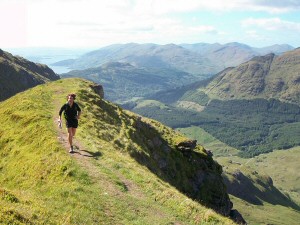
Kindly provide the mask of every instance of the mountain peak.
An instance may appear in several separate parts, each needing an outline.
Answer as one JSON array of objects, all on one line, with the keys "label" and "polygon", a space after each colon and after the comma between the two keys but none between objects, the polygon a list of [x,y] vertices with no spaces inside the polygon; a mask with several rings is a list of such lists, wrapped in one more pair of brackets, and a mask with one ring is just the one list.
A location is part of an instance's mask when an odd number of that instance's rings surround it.
[{"label": "mountain peak", "polygon": [[244,98],[248,99],[259,98],[276,98],[282,101],[293,103],[300,104],[299,93],[300,78],[298,72],[300,68],[300,53],[299,49],[295,49],[278,56],[276,56],[273,52],[263,56],[257,56],[246,62],[234,68],[222,72],[211,81],[207,88],[207,93],[221,99],[235,99]]}]

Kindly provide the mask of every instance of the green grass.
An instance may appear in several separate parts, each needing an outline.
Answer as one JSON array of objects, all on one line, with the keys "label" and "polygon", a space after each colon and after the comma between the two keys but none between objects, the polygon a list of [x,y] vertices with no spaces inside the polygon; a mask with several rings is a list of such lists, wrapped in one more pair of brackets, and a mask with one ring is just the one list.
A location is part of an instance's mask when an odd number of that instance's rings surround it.
[{"label": "green grass", "polygon": [[[237,193],[230,196],[234,204],[234,207],[237,207],[249,224],[284,224],[289,225],[298,224],[300,217],[299,178],[299,163],[297,159],[299,158],[299,147],[283,151],[279,150],[269,153],[260,155],[250,159],[241,158],[237,156],[225,157],[220,157],[216,160],[223,166],[224,174],[229,181],[239,187],[240,192],[234,191]],[[235,179],[232,175],[238,171],[242,172],[244,178]],[[242,198],[238,198],[239,193],[245,193]]]},{"label": "green grass", "polygon": [[[169,160],[175,160],[174,165],[180,165],[181,161],[186,162],[184,157],[172,150],[178,141],[184,139],[182,135],[154,121],[143,119],[139,125],[144,126],[141,133],[136,132],[137,116],[99,98],[90,87],[91,83],[80,79],[65,79],[36,87],[0,103],[0,206],[0,224],[175,224],[234,224],[231,220],[223,217],[183,194],[179,180],[172,183],[170,179],[171,174],[164,173],[159,169],[155,170],[156,163],[153,157],[159,157],[161,153],[152,154],[149,150],[151,146],[162,148],[166,146],[165,140],[172,149],[164,149],[171,152]],[[65,102],[65,96],[72,91],[78,94],[78,101],[83,111],[76,139],[84,146],[82,150],[90,153],[93,157],[75,156],[70,156],[59,141],[55,121],[57,117],[59,107]],[[203,148],[199,147],[194,157],[208,160]],[[155,134],[160,134],[162,139],[155,139]],[[180,176],[186,175],[183,169]],[[218,168],[213,162],[210,166]],[[153,132],[147,133],[147,129]],[[193,167],[187,167],[188,171]]]},{"label": "green grass", "polygon": [[275,186],[276,186],[284,193],[288,196],[300,206],[300,183],[299,181],[300,177],[299,173],[300,167],[299,161],[300,153],[300,147],[296,147],[291,149],[284,151],[277,150],[269,154],[263,154],[256,157],[248,163],[249,167],[254,168],[260,172],[270,175],[272,178]]},{"label": "green grass", "polygon": [[299,211],[294,210],[280,205],[274,205],[267,203],[262,204],[264,205],[254,205],[235,197],[231,195],[230,197],[234,204],[239,210],[239,211],[244,217],[249,225],[265,225],[269,224],[280,225],[295,225],[299,224],[300,215]]},{"label": "green grass", "polygon": [[[300,148],[298,147],[286,150],[274,150],[273,152],[259,155],[249,159],[241,158],[236,155],[236,150],[229,147],[209,134],[199,127],[190,127],[177,129],[189,137],[196,140],[207,149],[212,149],[217,161],[223,166],[224,173],[231,182],[234,182],[234,177],[230,175],[236,171],[240,171],[252,181],[248,184],[254,187],[250,190],[246,190],[247,186],[242,188],[242,192],[251,197],[263,194],[262,199],[256,199],[264,204],[259,205],[249,202],[230,194],[231,199],[234,204],[234,208],[237,208],[249,224],[287,224],[285,225],[298,224],[300,217],[300,212],[291,207],[283,206],[278,203],[286,204],[287,201],[282,202],[282,195],[284,195],[293,202],[300,205],[299,169],[299,160]],[[261,184],[266,184],[268,175],[272,178],[273,184],[276,189],[269,189],[265,189]],[[281,199],[275,204],[267,203],[273,201],[281,195]],[[281,193],[277,193],[276,188]],[[263,182],[259,185],[258,181]]]}]

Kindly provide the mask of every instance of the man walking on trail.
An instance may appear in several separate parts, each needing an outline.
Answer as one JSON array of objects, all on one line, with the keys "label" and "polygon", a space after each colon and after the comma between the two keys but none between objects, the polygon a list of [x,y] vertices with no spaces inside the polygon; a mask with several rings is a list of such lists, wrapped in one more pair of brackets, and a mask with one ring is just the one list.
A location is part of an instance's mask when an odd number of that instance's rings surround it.
[{"label": "man walking on trail", "polygon": [[80,118],[81,110],[77,103],[74,102],[76,95],[74,94],[69,94],[67,97],[68,102],[64,104],[61,108],[59,112],[59,123],[61,124],[62,119],[61,118],[62,113],[64,110],[64,116],[66,121],[66,125],[68,132],[68,139],[70,147],[69,153],[74,153],[73,148],[73,144],[72,142],[76,132],[76,128],[78,127],[78,119]]}]

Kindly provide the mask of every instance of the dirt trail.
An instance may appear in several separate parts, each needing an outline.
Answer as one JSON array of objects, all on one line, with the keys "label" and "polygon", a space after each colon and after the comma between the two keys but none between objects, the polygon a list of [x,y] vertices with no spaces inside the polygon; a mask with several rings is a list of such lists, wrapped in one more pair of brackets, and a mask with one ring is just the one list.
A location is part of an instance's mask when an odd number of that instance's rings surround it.
[{"label": "dirt trail", "polygon": [[[58,141],[64,146],[66,153],[73,157],[80,166],[85,169],[85,170],[93,180],[101,186],[110,191],[111,194],[117,196],[122,195],[122,191],[118,188],[111,182],[107,178],[103,179],[104,174],[102,174],[97,165],[100,162],[96,162],[95,159],[98,159],[99,154],[91,152],[76,138],[76,134],[73,140],[74,153],[69,153],[70,145],[69,147],[67,130],[63,119],[62,124],[62,128],[58,128],[58,113],[60,108],[59,101],[55,99],[54,103],[55,107],[55,112],[53,115],[53,121],[55,125],[57,134]],[[144,194],[137,185],[130,180],[126,179],[122,174],[115,170],[115,173],[127,188],[128,192],[135,196],[139,198],[143,198]]]},{"label": "dirt trail", "polygon": [[66,152],[72,157],[76,159],[77,163],[85,169],[91,177],[97,180],[99,180],[99,175],[97,171],[99,170],[92,160],[96,157],[93,153],[88,151],[86,147],[76,138],[76,134],[73,140],[74,153],[69,153],[70,147],[68,141],[68,135],[64,119],[63,118],[62,124],[62,128],[58,128],[58,113],[61,106],[58,99],[54,100],[55,111],[53,114],[53,121],[56,128],[57,138],[60,143],[64,146]]}]

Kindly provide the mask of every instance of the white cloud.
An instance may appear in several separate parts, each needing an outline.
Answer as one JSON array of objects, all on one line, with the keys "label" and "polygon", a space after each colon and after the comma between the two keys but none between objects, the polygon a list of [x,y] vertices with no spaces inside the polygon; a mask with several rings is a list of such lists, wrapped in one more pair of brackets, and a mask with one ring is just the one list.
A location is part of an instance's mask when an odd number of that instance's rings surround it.
[{"label": "white cloud", "polygon": [[[209,21],[205,22],[187,17],[188,13],[200,14],[204,11],[219,12],[252,11],[264,11],[281,12],[299,8],[299,1],[259,0],[140,0],[0,0],[0,26],[3,31],[0,37],[1,45],[53,46],[73,47],[100,46],[113,43],[136,42],[142,43],[149,42],[160,43],[198,41],[203,39],[217,41],[217,36],[226,37],[226,24],[225,19],[220,28],[215,24]],[[299,24],[274,18],[270,21],[249,19],[242,22],[245,27],[258,26],[267,29],[282,29],[286,28],[299,30]],[[13,8],[2,7],[8,4],[14,4]],[[14,15],[13,19],[8,19],[7,13]]]},{"label": "white cloud", "polygon": [[287,31],[287,30],[296,32],[298,31],[299,33],[300,29],[300,23],[293,22],[282,20],[279,18],[265,18],[261,19],[249,18],[243,21],[242,20],[242,25],[245,27],[255,26],[256,27],[262,28],[266,30],[281,31]]},{"label": "white cloud", "polygon": [[262,11],[270,13],[283,13],[291,11],[300,10],[300,1],[290,0],[284,0],[286,1],[278,0],[151,0],[147,1],[143,0],[135,0],[135,10],[144,13],[164,14],[178,12],[189,12],[201,10],[226,11]]},{"label": "white cloud", "polygon": [[86,45],[93,46],[105,45],[110,43],[131,42],[172,42],[172,40],[186,39],[190,36],[204,34],[216,34],[217,32],[215,28],[211,26],[198,24],[194,26],[184,24],[181,20],[162,15],[171,11],[176,11],[180,9],[191,10],[191,6],[195,5],[197,1],[188,7],[186,7],[183,1],[176,1],[173,3],[167,0],[162,2],[160,8],[157,1],[137,1],[133,2],[128,0],[120,1],[98,1],[94,0],[84,1],[78,0],[74,1],[68,0],[41,1],[31,0],[29,6],[29,23],[28,34],[29,45],[44,46],[57,46],[57,44],[73,46],[80,46],[85,47]]}]

